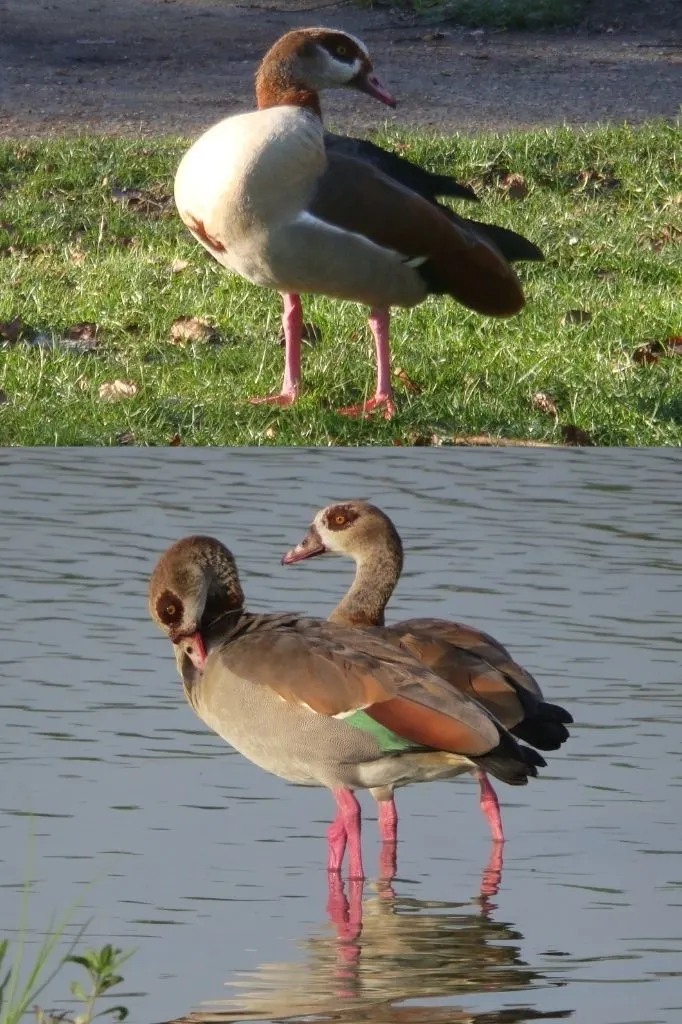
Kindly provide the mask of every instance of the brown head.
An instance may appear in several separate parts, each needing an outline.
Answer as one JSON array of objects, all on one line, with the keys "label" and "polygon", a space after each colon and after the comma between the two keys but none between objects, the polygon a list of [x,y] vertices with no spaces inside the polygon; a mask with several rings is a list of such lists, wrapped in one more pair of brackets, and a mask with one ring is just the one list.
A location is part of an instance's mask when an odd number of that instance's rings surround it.
[{"label": "brown head", "polygon": [[322,554],[331,553],[348,556],[358,563],[380,551],[388,551],[399,563],[398,574],[402,567],[403,552],[401,539],[390,518],[376,506],[360,500],[351,500],[330,505],[317,513],[305,537],[298,545],[283,556],[281,564],[290,564]]},{"label": "brown head", "polygon": [[259,67],[256,78],[256,93],[259,109],[283,105],[295,105],[309,108],[319,115],[320,111],[318,92],[324,89],[348,87],[360,90],[394,108],[397,103],[374,73],[368,50],[360,40],[344,32],[323,28],[306,28],[292,31],[280,38],[265,55]]},{"label": "brown head", "polygon": [[148,594],[148,605],[151,617],[168,638],[189,657],[197,669],[202,669],[206,659],[204,636],[211,623],[222,614],[243,609],[244,598],[235,561],[230,551],[215,538],[200,536],[189,536],[175,543],[163,554],[157,563],[150,579]]}]

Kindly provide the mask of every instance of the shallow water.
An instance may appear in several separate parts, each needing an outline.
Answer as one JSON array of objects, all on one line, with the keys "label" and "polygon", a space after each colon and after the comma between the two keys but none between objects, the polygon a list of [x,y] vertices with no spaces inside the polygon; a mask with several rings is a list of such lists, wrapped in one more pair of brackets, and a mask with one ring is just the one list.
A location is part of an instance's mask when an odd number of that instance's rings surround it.
[{"label": "shallow water", "polygon": [[[134,1022],[166,1021],[218,999],[223,1020],[313,1014],[345,1021],[473,1021],[484,1024],[570,1017],[586,1024],[678,1024],[682,1007],[681,667],[682,461],[675,451],[124,451],[0,451],[0,636],[4,652],[0,749],[0,936],[17,934],[23,883],[31,879],[30,940],[35,944],[51,915],[75,904],[70,929],[91,917],[87,941],[138,949],[125,968],[124,1002]],[[372,880],[346,887],[348,925],[328,921],[324,831],[334,808],[327,792],[292,787],[250,765],[205,729],[184,703],[170,647],[146,617],[145,581],[160,549],[187,532],[215,533],[236,551],[251,607],[264,610],[300,609],[326,615],[351,578],[352,566],[334,558],[283,568],[279,556],[301,538],[314,510],[334,498],[369,497],[392,514],[408,549],[405,575],[391,606],[391,618],[435,614],[476,623],[500,639],[577,718],[571,741],[526,790],[498,786],[508,838],[498,893],[480,896],[490,846],[474,783],[467,778],[400,791],[399,873],[391,891]],[[373,805],[364,799],[366,867],[375,872],[377,849]],[[51,985],[41,1004],[61,1006],[75,968]]]}]

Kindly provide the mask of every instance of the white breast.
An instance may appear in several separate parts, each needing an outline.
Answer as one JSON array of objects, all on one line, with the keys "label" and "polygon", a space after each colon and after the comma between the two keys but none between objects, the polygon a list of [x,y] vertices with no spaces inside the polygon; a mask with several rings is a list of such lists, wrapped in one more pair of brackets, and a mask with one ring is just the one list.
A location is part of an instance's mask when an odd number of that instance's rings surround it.
[{"label": "white breast", "polygon": [[243,273],[236,256],[275,225],[296,217],[306,204],[316,181],[326,165],[322,124],[314,114],[298,107],[276,107],[229,118],[216,124],[197,140],[182,160],[175,179],[175,200],[182,219],[199,240],[224,264]]}]

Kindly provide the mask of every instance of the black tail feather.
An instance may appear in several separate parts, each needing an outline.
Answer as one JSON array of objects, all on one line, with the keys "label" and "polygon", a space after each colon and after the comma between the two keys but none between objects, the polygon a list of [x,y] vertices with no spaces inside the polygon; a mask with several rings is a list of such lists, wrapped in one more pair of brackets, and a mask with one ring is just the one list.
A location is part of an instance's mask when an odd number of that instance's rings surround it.
[{"label": "black tail feather", "polygon": [[569,732],[565,725],[573,723],[573,718],[570,713],[560,706],[539,700],[519,687],[516,692],[524,707],[524,720],[510,730],[518,738],[542,750],[557,750],[569,737]]},{"label": "black tail feather", "polygon": [[481,769],[491,774],[510,785],[526,785],[529,777],[537,777],[539,768],[546,766],[546,760],[536,751],[531,748],[517,743],[511,735],[505,731],[500,734],[500,744],[487,754],[471,758]]}]

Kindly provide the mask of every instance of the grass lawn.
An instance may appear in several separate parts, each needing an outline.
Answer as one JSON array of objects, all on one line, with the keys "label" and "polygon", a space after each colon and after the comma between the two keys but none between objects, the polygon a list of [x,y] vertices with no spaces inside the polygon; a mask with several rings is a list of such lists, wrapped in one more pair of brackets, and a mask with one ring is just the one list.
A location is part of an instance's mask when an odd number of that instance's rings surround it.
[{"label": "grass lawn", "polygon": [[[392,330],[398,413],[392,422],[347,420],[332,410],[372,396],[375,376],[373,349],[362,308],[313,296],[304,302],[306,318],[318,326],[321,338],[304,349],[305,394],[297,406],[285,410],[248,404],[247,396],[280,389],[284,353],[278,342],[280,297],[226,274],[183,229],[170,201],[173,173],[187,142],[95,138],[2,144],[0,153],[0,337],[0,444],[433,444],[481,434],[539,442],[569,441],[576,426],[596,444],[682,444],[682,338],[682,277],[682,127],[656,123],[636,129],[558,130],[472,138],[393,134],[382,138],[415,159],[474,184],[483,201],[457,206],[462,213],[517,228],[544,248],[546,263],[519,265],[529,299],[524,313],[508,321],[480,317],[450,300],[431,299],[412,311],[396,311]],[[177,344],[170,339],[171,324],[180,317],[203,317],[216,329],[213,338]],[[100,396],[101,386],[119,380],[136,386],[116,402]]]}]

